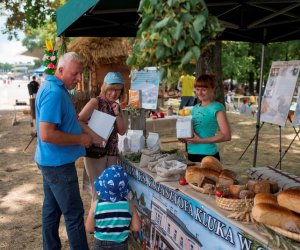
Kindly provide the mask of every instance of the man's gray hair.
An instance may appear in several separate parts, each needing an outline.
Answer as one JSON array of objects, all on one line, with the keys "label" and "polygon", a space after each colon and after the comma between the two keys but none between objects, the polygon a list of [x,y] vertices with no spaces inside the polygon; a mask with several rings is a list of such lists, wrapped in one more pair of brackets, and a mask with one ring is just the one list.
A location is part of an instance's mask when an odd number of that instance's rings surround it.
[{"label": "man's gray hair", "polygon": [[79,63],[83,64],[83,58],[80,56],[75,52],[70,52],[63,54],[59,59],[57,66],[57,69],[61,67],[62,67],[66,66],[69,62],[74,60],[75,61]]}]

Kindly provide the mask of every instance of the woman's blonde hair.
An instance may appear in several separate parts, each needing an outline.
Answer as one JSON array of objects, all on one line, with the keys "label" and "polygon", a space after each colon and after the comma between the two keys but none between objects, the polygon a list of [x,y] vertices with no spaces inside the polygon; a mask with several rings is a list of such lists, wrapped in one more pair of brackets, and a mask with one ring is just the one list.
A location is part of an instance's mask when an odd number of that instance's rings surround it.
[{"label": "woman's blonde hair", "polygon": [[114,86],[121,86],[122,88],[122,90],[120,94],[119,99],[122,100],[124,95],[124,84],[106,84],[104,81],[101,87],[100,94],[100,96],[104,97],[106,96],[106,92],[111,89],[115,89]]}]

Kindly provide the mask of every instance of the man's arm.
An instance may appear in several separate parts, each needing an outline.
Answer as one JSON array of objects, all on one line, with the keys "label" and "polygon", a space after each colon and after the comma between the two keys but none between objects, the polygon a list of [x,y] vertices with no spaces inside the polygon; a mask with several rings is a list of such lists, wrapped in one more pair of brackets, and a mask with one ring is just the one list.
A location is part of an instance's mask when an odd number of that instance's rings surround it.
[{"label": "man's arm", "polygon": [[86,147],[88,147],[92,145],[92,139],[90,135],[86,134],[74,135],[76,134],[68,134],[58,130],[56,127],[56,124],[52,123],[44,122],[40,122],[39,126],[40,134],[40,139],[44,142],[45,142],[61,146],[74,145],[80,145]]}]

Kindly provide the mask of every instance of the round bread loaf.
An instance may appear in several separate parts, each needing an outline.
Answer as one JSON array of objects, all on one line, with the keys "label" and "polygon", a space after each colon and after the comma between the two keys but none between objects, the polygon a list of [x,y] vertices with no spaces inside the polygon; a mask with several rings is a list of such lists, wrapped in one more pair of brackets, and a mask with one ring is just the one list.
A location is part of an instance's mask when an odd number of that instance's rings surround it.
[{"label": "round bread loaf", "polygon": [[212,156],[207,156],[203,158],[201,162],[201,167],[204,168],[211,169],[216,171],[220,173],[222,170],[222,165],[220,161],[214,157]]},{"label": "round bread loaf", "polygon": [[191,166],[187,168],[185,174],[185,178],[187,182],[193,184],[191,183],[199,184],[199,182],[203,181],[204,176],[205,177],[214,181],[215,182],[219,181],[218,180],[219,174],[217,171],[210,169],[200,168],[193,166]]},{"label": "round bread loaf", "polygon": [[262,203],[255,205],[252,209],[252,215],[254,219],[258,222],[272,226],[278,227],[291,232],[299,233],[300,227],[300,216],[285,208],[278,205],[263,203]]},{"label": "round bread loaf", "polygon": [[300,190],[294,189],[288,189],[279,193],[277,197],[278,204],[283,207],[287,208],[295,212],[300,213]]},{"label": "round bread loaf", "polygon": [[259,193],[255,195],[254,200],[254,205],[262,203],[264,203],[278,205],[277,198],[273,194],[269,193]]}]

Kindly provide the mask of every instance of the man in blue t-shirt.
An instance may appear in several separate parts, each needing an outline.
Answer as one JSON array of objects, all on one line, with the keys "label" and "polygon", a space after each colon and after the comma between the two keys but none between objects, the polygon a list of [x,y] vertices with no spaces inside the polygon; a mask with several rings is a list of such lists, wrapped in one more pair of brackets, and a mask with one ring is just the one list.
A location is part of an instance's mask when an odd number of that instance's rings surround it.
[{"label": "man in blue t-shirt", "polygon": [[61,249],[61,244],[58,232],[61,214],[64,215],[65,222],[70,248],[73,249],[83,250],[88,249],[86,234],[84,226],[84,213],[83,204],[80,195],[77,173],[75,166],[75,161],[80,157],[85,155],[85,147],[89,147],[92,143],[91,136],[82,132],[80,125],[77,119],[77,115],[68,90],[74,89],[79,81],[81,81],[83,66],[82,60],[75,52],[70,52],[63,55],[59,60],[55,74],[46,76],[44,84],[40,88],[36,97],[36,123],[37,137],[38,141],[35,156],[35,160],[42,173],[43,179],[44,199],[42,217],[43,249]]}]

